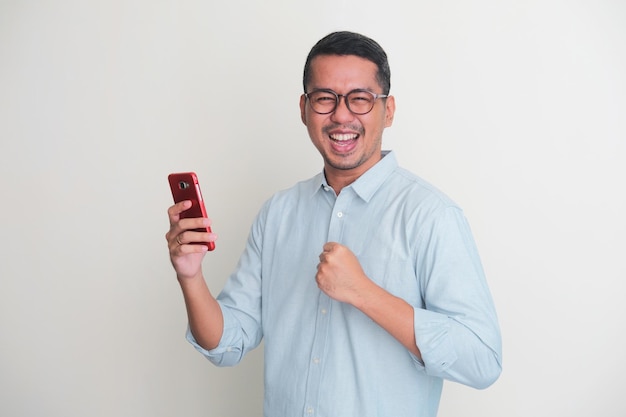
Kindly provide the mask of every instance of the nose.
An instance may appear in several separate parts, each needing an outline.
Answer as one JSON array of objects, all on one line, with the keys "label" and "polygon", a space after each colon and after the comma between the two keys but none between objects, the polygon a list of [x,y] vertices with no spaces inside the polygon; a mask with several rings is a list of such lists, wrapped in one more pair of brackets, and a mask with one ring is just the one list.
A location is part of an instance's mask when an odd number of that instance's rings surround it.
[{"label": "nose", "polygon": [[338,95],[338,100],[337,105],[334,111],[331,115],[332,120],[350,120],[354,117],[353,113],[349,110],[346,97],[342,95]]}]

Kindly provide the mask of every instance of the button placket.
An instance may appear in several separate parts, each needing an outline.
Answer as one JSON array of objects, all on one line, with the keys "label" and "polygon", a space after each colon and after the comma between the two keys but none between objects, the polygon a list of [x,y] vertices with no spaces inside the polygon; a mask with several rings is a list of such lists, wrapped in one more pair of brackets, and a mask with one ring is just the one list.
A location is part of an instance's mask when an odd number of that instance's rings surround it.
[{"label": "button placket", "polygon": [[[318,305],[315,332],[308,370],[307,387],[305,398],[304,416],[311,416],[315,414],[319,401],[318,397],[322,380],[323,365],[325,358],[328,334],[330,325],[332,300],[325,294],[320,292],[318,300]],[[343,191],[339,196],[336,196],[328,230],[328,241],[341,242],[346,211],[354,195],[349,188]]]}]

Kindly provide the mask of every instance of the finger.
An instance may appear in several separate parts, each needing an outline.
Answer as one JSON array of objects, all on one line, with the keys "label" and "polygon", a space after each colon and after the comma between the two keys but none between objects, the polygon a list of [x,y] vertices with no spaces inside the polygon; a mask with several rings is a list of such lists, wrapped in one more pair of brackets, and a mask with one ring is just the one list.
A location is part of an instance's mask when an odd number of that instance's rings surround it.
[{"label": "finger", "polygon": [[188,230],[182,232],[177,235],[173,233],[169,235],[168,243],[169,241],[171,246],[178,246],[190,244],[207,244],[214,243],[218,237],[216,233],[210,232]]},{"label": "finger", "polygon": [[192,204],[190,200],[186,200],[179,202],[168,208],[168,216],[170,220],[170,224],[174,223],[180,219],[180,213],[190,208],[191,208]]},{"label": "finger", "polygon": [[[184,232],[189,230],[200,229],[206,229],[210,228],[212,221],[208,218],[201,218],[196,218],[182,219],[174,221],[170,217],[170,228],[166,235],[166,240],[170,241],[176,238],[180,234]],[[186,241],[194,241],[189,239]]]},{"label": "finger", "polygon": [[202,244],[184,243],[180,245],[176,242],[174,242],[174,247],[170,249],[171,254],[175,256],[181,256],[189,254],[207,252],[208,250],[207,245]]},{"label": "finger", "polygon": [[170,251],[171,252],[172,252],[178,247],[183,245],[184,243],[182,240],[182,233],[177,233],[173,231],[175,230],[170,229],[165,235],[165,237],[168,243],[168,247]]},{"label": "finger", "polygon": [[211,226],[212,222],[211,219],[202,217],[198,217],[194,218],[187,218],[181,219],[172,226],[176,225],[181,230],[207,229]]},{"label": "finger", "polygon": [[339,244],[335,242],[328,242],[324,244],[323,249],[324,252],[332,252]]},{"label": "finger", "polygon": [[331,255],[329,251],[325,251],[321,253],[320,253],[319,257],[320,263],[327,263],[329,260]]},{"label": "finger", "polygon": [[208,249],[207,243],[214,242],[217,238],[216,234],[210,233],[186,231],[176,235],[168,233],[166,236],[168,240],[168,246],[171,254],[176,256],[194,253],[203,252]]}]

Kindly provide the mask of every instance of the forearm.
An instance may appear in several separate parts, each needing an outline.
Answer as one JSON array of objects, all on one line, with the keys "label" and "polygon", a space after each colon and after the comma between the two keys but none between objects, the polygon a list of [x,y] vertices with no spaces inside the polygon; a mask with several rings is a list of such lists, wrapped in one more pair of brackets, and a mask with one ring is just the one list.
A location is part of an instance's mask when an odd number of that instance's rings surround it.
[{"label": "forearm", "polygon": [[205,349],[210,350],[217,347],[221,339],[223,331],[223,317],[221,309],[218,303],[209,290],[202,275],[191,278],[179,279],[180,284],[184,299],[187,313],[190,330],[199,345]]},{"label": "forearm", "polygon": [[[480,338],[468,327],[444,315],[424,310],[419,310],[421,319],[415,327],[416,310],[403,299],[396,297],[372,283],[372,287],[359,295],[353,304],[401,343],[423,363],[429,374],[462,383],[477,388],[484,388],[492,384],[499,376],[501,369],[499,344],[494,342],[490,344]],[[416,326],[420,332],[416,338]],[[498,333],[496,328],[492,333]]]},{"label": "forearm", "polygon": [[415,339],[414,320],[414,308],[404,300],[391,294],[371,281],[367,288],[360,292],[354,304],[360,310],[395,338],[421,361],[421,353]]}]

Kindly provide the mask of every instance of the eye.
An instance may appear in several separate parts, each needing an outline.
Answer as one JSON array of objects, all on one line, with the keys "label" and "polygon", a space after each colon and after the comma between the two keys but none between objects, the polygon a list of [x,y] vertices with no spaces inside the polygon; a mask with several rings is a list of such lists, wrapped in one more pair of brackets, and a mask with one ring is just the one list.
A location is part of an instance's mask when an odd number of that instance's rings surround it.
[{"label": "eye", "polygon": [[350,102],[356,104],[356,103],[360,104],[367,103],[371,102],[373,100],[373,96],[369,93],[368,92],[356,91],[357,92],[350,93],[349,98]]},{"label": "eye", "polygon": [[336,97],[333,95],[329,93],[323,92],[318,92],[313,94],[312,99],[316,102],[320,103],[321,104],[333,103],[336,101]]}]

